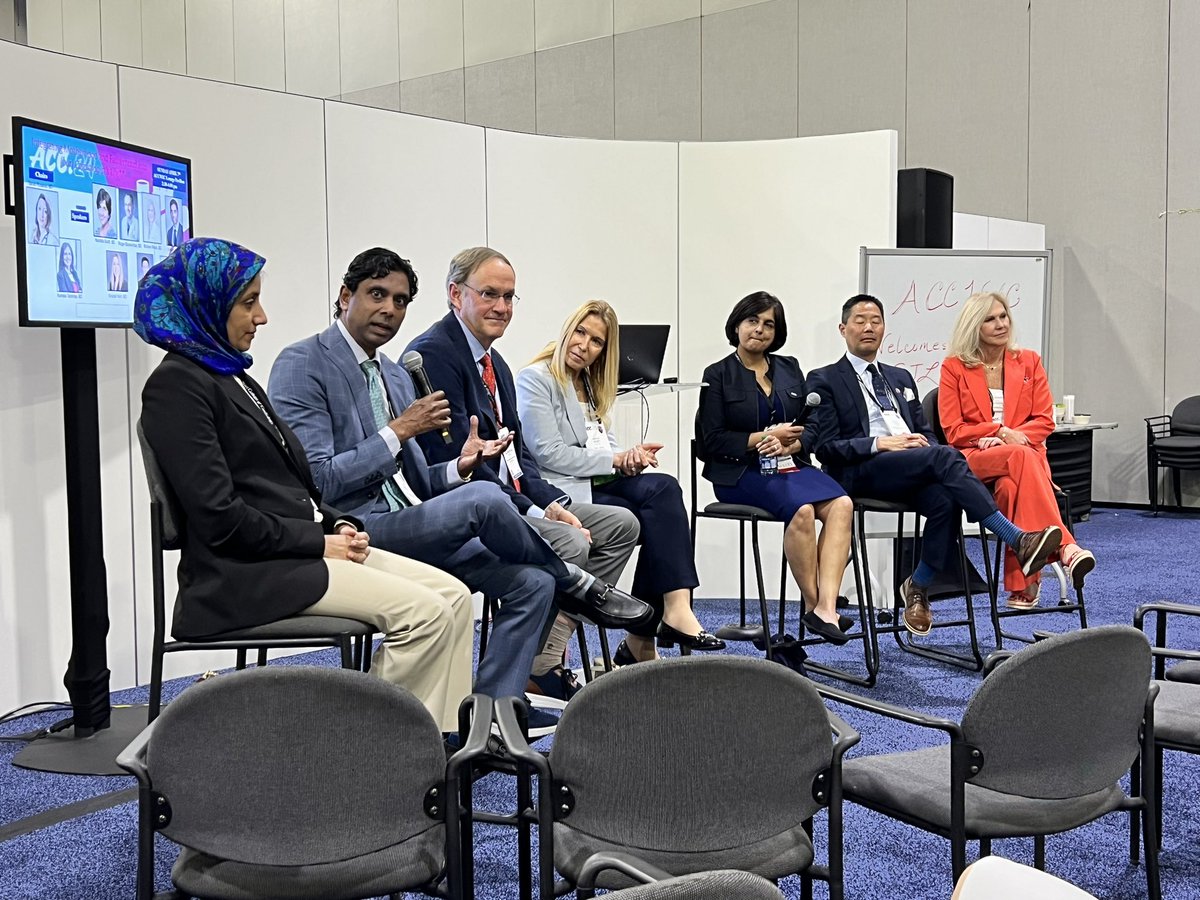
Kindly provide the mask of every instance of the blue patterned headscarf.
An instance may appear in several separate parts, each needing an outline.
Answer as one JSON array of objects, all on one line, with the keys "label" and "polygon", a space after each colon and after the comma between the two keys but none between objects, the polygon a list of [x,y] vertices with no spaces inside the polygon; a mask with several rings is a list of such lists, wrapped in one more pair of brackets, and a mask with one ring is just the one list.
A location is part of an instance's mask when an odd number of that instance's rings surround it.
[{"label": "blue patterned headscarf", "polygon": [[134,331],[146,342],[168,351],[182,354],[219,374],[239,374],[251,365],[253,357],[234,348],[227,338],[227,320],[234,303],[266,263],[263,257],[234,243],[214,238],[196,238],[187,241],[150,269],[140,282],[134,306]]}]

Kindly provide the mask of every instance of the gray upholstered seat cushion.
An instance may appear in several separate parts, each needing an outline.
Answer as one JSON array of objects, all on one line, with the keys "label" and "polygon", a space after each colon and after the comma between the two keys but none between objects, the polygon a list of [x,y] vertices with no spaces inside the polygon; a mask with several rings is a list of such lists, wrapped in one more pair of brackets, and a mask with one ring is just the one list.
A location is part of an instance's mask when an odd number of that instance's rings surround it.
[{"label": "gray upholstered seat cushion", "polygon": [[[950,827],[950,760],[949,745],[917,751],[882,755],[846,761],[843,767],[843,790],[845,799],[863,803],[884,805],[948,831]],[[1071,829],[1121,807],[1126,798],[1117,785],[1083,796],[1064,799],[1028,799],[984,788],[967,783],[965,797],[966,831],[967,838],[1025,836],[1054,833]],[[1071,765],[1071,760],[1063,760],[1062,765]]]},{"label": "gray upholstered seat cushion", "polygon": [[1168,681],[1183,682],[1195,684],[1200,684],[1200,660],[1185,660],[1177,663],[1167,670],[1165,676]]},{"label": "gray upholstered seat cushion", "polygon": [[[807,868],[814,859],[813,844],[799,822],[792,829],[748,844],[692,853],[677,851],[666,852],[608,842],[571,828],[562,822],[554,824],[555,866],[562,874],[573,881],[577,879],[585,861],[596,852],[628,852],[649,863],[673,874],[686,874],[725,868],[741,869],[774,880]],[[597,886],[610,888],[627,886],[632,883],[628,878],[613,871],[605,871],[597,878]],[[719,802],[710,814],[720,816]]]},{"label": "gray upholstered seat cushion", "polygon": [[1155,703],[1154,712],[1155,739],[1200,749],[1200,685],[1183,682],[1157,681],[1160,691]]},{"label": "gray upholstered seat cushion", "polygon": [[434,881],[444,867],[444,824],[435,824],[426,832],[400,844],[347,860],[316,865],[284,866],[259,866],[219,859],[184,847],[172,871],[172,878],[176,886],[192,895],[223,900],[355,900],[390,894],[402,887]]}]

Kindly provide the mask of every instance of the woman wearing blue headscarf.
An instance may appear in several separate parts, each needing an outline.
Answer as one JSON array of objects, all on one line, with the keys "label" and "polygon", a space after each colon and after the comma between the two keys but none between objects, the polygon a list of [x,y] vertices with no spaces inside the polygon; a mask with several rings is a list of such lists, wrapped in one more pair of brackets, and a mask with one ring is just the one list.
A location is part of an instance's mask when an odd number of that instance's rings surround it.
[{"label": "woman wearing blue headscarf", "polygon": [[345,616],[373,624],[386,635],[374,658],[373,671],[386,680],[404,685],[426,705],[444,732],[457,730],[457,707],[470,689],[473,628],[468,588],[438,569],[371,547],[360,523],[322,503],[300,443],[271,407],[265,390],[245,372],[253,360],[247,352],[258,328],[268,321],[260,300],[262,257],[231,242],[200,237],[186,242],[153,267],[141,281],[135,303],[134,330],[147,342],[168,352],[143,387],[141,424],[184,516],[173,635],[187,639],[263,624],[296,614]]}]

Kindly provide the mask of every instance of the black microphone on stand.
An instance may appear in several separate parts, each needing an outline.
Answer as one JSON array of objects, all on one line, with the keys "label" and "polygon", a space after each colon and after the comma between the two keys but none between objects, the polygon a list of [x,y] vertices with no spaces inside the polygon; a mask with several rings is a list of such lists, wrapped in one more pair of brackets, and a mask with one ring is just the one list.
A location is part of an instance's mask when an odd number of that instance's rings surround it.
[{"label": "black microphone on stand", "polygon": [[[403,355],[402,360],[403,365],[410,375],[414,383],[418,396],[422,397],[432,394],[434,390],[423,365],[423,358],[420,352],[411,349]],[[448,445],[452,444],[452,438],[447,428],[443,427],[440,431],[444,443]]]},{"label": "black microphone on stand", "polygon": [[819,394],[815,392],[810,392],[806,398],[804,407],[797,416],[792,424],[797,425],[804,425],[808,417],[813,409],[821,404],[821,398]]}]

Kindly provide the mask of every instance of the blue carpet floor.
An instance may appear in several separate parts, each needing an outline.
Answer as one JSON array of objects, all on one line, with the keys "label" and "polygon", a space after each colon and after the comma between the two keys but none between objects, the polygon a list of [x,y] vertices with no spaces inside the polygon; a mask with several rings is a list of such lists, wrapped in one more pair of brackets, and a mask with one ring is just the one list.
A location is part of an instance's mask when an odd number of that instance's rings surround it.
[{"label": "blue carpet floor", "polygon": [[[1137,604],[1160,599],[1200,602],[1195,553],[1200,547],[1200,519],[1166,516],[1155,519],[1139,512],[1104,510],[1077,528],[1078,540],[1096,551],[1100,566],[1088,581],[1089,624],[1130,623]],[[125,803],[0,843],[0,900],[13,900],[132,897],[136,856],[135,805]],[[948,842],[849,804],[846,808],[846,885],[848,897],[948,898],[951,887]],[[1071,833],[1047,840],[1047,869],[1102,898],[1129,900],[1146,896],[1144,870],[1127,864],[1128,818],[1114,815]],[[1165,834],[1161,860],[1164,896],[1170,900],[1200,897],[1200,758],[1168,752],[1166,761]],[[889,636],[882,636],[882,674],[870,696],[957,720],[981,676],[901,652]],[[9,764],[20,745],[0,742],[0,826],[82,799],[132,786],[132,779],[60,776],[29,772]],[[504,900],[516,897],[516,840],[510,830],[481,825],[476,828],[476,896]],[[838,711],[864,735],[851,756],[917,748],[939,741],[938,736],[842,707]],[[511,779],[491,774],[476,784],[475,799],[480,808],[508,810],[515,800]],[[711,630],[734,619],[737,604],[710,600],[696,602],[699,619]],[[853,643],[844,648],[816,647],[812,656],[852,667],[862,665]],[[995,841],[992,852],[1024,862],[1032,862],[1032,841]],[[175,849],[159,838],[158,889],[167,889]],[[1074,620],[1065,615],[1010,622],[1015,630],[1028,623],[1045,630],[1068,630]],[[1200,621],[1172,631],[1173,644],[1200,648]],[[62,717],[47,714],[0,727],[0,734],[20,733]],[[285,664],[337,664],[329,652],[281,660]],[[145,702],[145,688],[116,693],[114,703]],[[946,619],[962,609],[961,600],[936,603],[935,614]],[[985,652],[991,649],[991,629],[980,602],[979,626]],[[781,885],[788,898],[799,896],[799,881],[790,878]],[[823,818],[817,818],[818,859],[823,856]],[[168,698],[187,686],[189,679],[167,685]],[[797,633],[796,608],[791,605],[787,630]],[[956,635],[936,633],[935,641],[954,643]],[[828,896],[822,885],[817,884],[816,897]],[[754,654],[748,645],[730,651]]]}]

